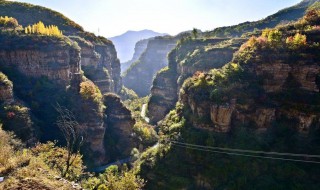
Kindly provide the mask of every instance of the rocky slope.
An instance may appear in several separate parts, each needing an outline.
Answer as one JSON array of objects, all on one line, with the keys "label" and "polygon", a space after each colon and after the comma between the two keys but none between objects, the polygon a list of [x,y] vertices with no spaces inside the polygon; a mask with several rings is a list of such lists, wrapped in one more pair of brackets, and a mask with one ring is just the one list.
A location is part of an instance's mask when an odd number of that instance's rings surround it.
[{"label": "rocky slope", "polygon": [[[191,77],[185,80],[179,92],[179,101],[159,125],[159,130],[162,135],[159,146],[144,153],[140,161],[140,173],[149,180],[146,189],[160,188],[187,189],[267,189],[272,185],[274,189],[291,189],[295,187],[313,189],[319,188],[318,173],[315,165],[301,164],[287,161],[273,160],[265,157],[271,155],[260,152],[253,154],[258,157],[248,157],[248,152],[241,152],[247,157],[242,157],[238,153],[242,150],[260,150],[268,152],[285,152],[307,154],[319,154],[320,110],[319,92],[320,88],[319,81],[320,68],[319,43],[320,32],[317,26],[320,22],[320,11],[309,12],[298,22],[273,29],[268,29],[263,31],[242,44],[229,63],[219,69],[197,72]],[[184,63],[196,63],[197,59],[179,53],[179,46],[174,51],[170,53],[169,70],[172,56],[178,61],[180,54]],[[306,159],[301,156],[302,162],[319,160],[315,158]],[[180,48],[187,47],[191,42],[183,42]],[[293,158],[288,155],[284,158]],[[163,180],[163,175],[168,177]],[[227,148],[237,149],[233,151]]]},{"label": "rocky slope", "polygon": [[81,69],[85,72],[87,77],[91,80],[98,86],[102,93],[110,92],[119,93],[122,87],[122,80],[120,74],[120,63],[118,57],[117,59],[117,54],[113,45],[109,40],[103,43],[99,43],[91,42],[80,37],[70,37],[78,43],[81,48]]},{"label": "rocky slope", "polygon": [[[297,20],[302,17],[307,9],[316,1],[312,0],[304,1],[295,6],[290,7],[257,22],[250,22],[228,27],[224,27],[218,28],[210,32],[206,32],[200,35],[208,38],[202,42],[200,40],[192,41],[187,39],[183,46],[177,47],[173,50],[177,56],[171,60],[173,66],[168,68],[177,76],[170,76],[167,80],[163,79],[162,74],[159,72],[154,80],[157,81],[161,78],[165,81],[170,81],[170,84],[159,86],[155,84],[152,88],[158,89],[156,90],[151,90],[151,96],[148,109],[150,118],[153,123],[157,122],[162,118],[174,107],[177,94],[166,94],[174,101],[168,102],[161,102],[164,97],[160,95],[163,94],[168,90],[165,85],[175,86],[173,80],[177,80],[177,87],[176,92],[179,93],[179,90],[185,79],[193,75],[198,71],[208,71],[213,68],[219,68],[231,61],[233,54],[240,46],[244,41],[246,39],[258,32],[254,32],[253,28],[263,29],[267,27],[274,27],[284,21],[287,22]],[[242,38],[237,38],[237,36],[242,36]],[[211,43],[209,38],[213,38]],[[172,88],[169,92],[174,92]],[[154,98],[158,100],[160,101],[154,101]],[[243,34],[248,31],[250,33]],[[159,90],[163,87],[163,91]],[[155,110],[161,110],[158,112]],[[220,36],[224,38],[219,38]]]},{"label": "rocky slope", "polygon": [[[107,136],[105,134],[108,123],[104,119],[104,109],[102,93],[110,92],[119,93],[123,87],[120,75],[120,64],[113,44],[109,40],[78,29],[65,18],[59,14],[55,14],[50,10],[28,4],[13,2],[5,3],[1,2],[1,10],[7,12],[9,17],[19,14],[16,9],[23,9],[27,19],[22,23],[38,22],[41,16],[35,17],[31,10],[41,10],[41,14],[45,14],[60,25],[71,24],[64,27],[64,34],[74,34],[69,37],[64,36],[59,37],[31,34],[26,35],[20,26],[16,28],[1,28],[0,37],[1,41],[0,48],[0,71],[7,75],[13,83],[13,93],[8,86],[0,87],[3,93],[1,97],[6,104],[1,104],[1,116],[4,129],[15,131],[19,137],[28,142],[30,138],[25,135],[35,133],[39,141],[43,142],[57,140],[62,144],[65,143],[62,135],[56,125],[58,114],[55,108],[58,104],[73,112],[77,121],[84,130],[86,135],[86,141],[83,152],[86,163],[90,167],[107,163],[111,157],[106,148],[105,143]],[[16,96],[17,103],[12,104],[10,99],[11,93]],[[120,147],[119,152],[126,153],[121,155],[129,156],[128,151],[122,150]],[[131,123],[126,123],[125,127],[132,128]],[[117,121],[112,123],[117,126]],[[117,135],[117,130],[113,135]],[[112,155],[115,157],[120,155]]]},{"label": "rocky slope", "polygon": [[244,39],[230,39],[223,38],[219,39],[210,39],[188,40],[183,43],[183,45],[178,45],[169,55],[169,67],[159,72],[154,80],[151,92],[151,97],[148,106],[148,115],[152,123],[157,123],[174,107],[178,97],[179,90],[184,80],[197,72],[201,72],[208,71],[213,68],[220,68],[225,64],[232,60],[233,54],[240,46]]},{"label": "rocky slope", "polygon": [[157,71],[166,66],[167,66],[167,55],[174,47],[178,39],[173,37],[165,36],[167,37],[157,37],[153,39],[148,42],[147,48],[137,61],[131,65],[129,69],[124,73],[123,78],[123,82],[124,86],[134,90],[139,96],[144,96],[148,95],[152,82],[152,80]]},{"label": "rocky slope", "polygon": [[107,128],[105,142],[111,161],[112,160],[122,159],[129,156],[131,152],[132,148],[137,147],[137,145],[133,138],[133,127],[136,121],[132,117],[131,112],[123,104],[118,96],[114,94],[104,94],[104,103],[107,107],[104,113],[108,116],[106,119],[107,124]]}]

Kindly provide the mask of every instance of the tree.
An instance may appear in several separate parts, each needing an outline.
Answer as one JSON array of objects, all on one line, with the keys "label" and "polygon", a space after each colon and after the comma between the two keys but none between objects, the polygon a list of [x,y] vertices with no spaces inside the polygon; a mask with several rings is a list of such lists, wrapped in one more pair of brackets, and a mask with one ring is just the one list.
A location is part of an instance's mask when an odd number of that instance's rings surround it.
[{"label": "tree", "polygon": [[62,173],[62,177],[66,177],[69,171],[70,167],[77,158],[79,154],[81,146],[82,146],[84,142],[85,134],[83,127],[76,121],[75,117],[72,112],[58,104],[55,108],[59,114],[57,121],[57,125],[61,132],[66,142],[67,153],[66,164],[65,170]]},{"label": "tree", "polygon": [[198,29],[194,28],[193,27],[192,34],[195,40],[198,36]]},{"label": "tree", "polygon": [[54,36],[59,37],[63,35],[62,33],[57,26],[53,25],[45,26],[43,22],[39,21],[38,23],[34,24],[31,27],[30,25],[26,27],[25,28],[25,33],[28,34],[38,34],[43,35]]}]

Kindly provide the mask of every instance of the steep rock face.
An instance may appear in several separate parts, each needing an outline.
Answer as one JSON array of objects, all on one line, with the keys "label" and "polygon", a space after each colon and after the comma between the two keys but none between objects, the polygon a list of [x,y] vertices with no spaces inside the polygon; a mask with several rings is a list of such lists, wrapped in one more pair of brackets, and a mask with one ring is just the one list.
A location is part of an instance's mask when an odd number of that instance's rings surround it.
[{"label": "steep rock face", "polygon": [[[9,73],[11,77],[14,77],[13,83],[18,82],[22,82],[16,90],[18,97],[22,99],[25,103],[16,103],[7,105],[3,105],[3,111],[1,115],[4,119],[3,125],[4,129],[15,131],[16,134],[29,144],[32,134],[42,132],[40,139],[48,140],[61,139],[61,135],[54,122],[56,121],[56,110],[52,107],[61,102],[76,115],[79,123],[85,129],[87,136],[86,140],[87,146],[85,154],[94,165],[99,165],[107,162],[106,153],[104,146],[104,141],[105,127],[103,119],[103,115],[100,110],[100,105],[90,100],[83,99],[80,95],[80,84],[84,79],[83,74],[80,73],[81,68],[80,64],[81,56],[80,48],[67,38],[62,40],[43,36],[27,36],[19,35],[11,36],[11,39],[4,35],[0,35],[4,42],[11,43],[11,47],[0,45],[0,61],[1,65],[0,69]],[[36,92],[48,95],[47,90],[53,90],[49,87],[54,86],[54,93],[51,97],[47,99],[37,95]],[[10,88],[6,87],[7,98],[11,95]],[[30,96],[24,91],[30,89],[32,93]],[[37,128],[36,122],[41,124],[40,129]],[[30,109],[23,105],[31,105]],[[44,81],[46,81],[45,85],[40,84]],[[23,40],[24,44],[18,44]],[[37,87],[33,88],[34,83]],[[43,114],[42,112],[49,114],[50,115]],[[84,52],[89,50],[83,49]],[[92,51],[87,54],[91,55]],[[40,81],[35,83],[32,81]]]},{"label": "steep rock face", "polygon": [[149,39],[146,39],[138,41],[135,45],[134,52],[132,59],[126,62],[121,63],[121,72],[124,73],[125,73],[125,72],[131,65],[132,64],[137,61],[145,50],[146,50]]},{"label": "steep rock face", "polygon": [[[163,118],[173,108],[178,98],[179,89],[180,89],[185,79],[191,76],[198,71],[203,72],[208,71],[213,68],[220,68],[225,64],[232,60],[233,54],[246,39],[237,39],[231,40],[224,38],[220,39],[192,40],[184,42],[171,51],[168,57],[169,63],[169,67],[165,70],[159,72],[154,80],[151,92],[151,96],[148,107],[148,115],[152,123],[156,123]],[[209,106],[207,110],[211,110]]]},{"label": "steep rock face", "polygon": [[105,140],[108,152],[110,153],[110,160],[122,159],[129,156],[132,148],[136,147],[136,143],[135,143],[132,135],[133,133],[133,127],[136,121],[132,118],[130,110],[125,107],[121,101],[120,97],[114,94],[104,94],[104,102],[106,106],[105,114],[107,115],[106,121],[107,125],[107,128]]},{"label": "steep rock face", "polygon": [[148,115],[150,118],[150,122],[154,124],[155,124],[163,118],[165,117],[165,114],[169,112],[172,107],[174,107],[177,100],[177,79],[175,73],[168,69],[168,68],[164,68],[166,69],[161,70],[156,76],[153,82],[151,93],[152,95],[149,102],[148,103]]},{"label": "steep rock face", "polygon": [[122,80],[120,74],[120,64],[114,47],[112,43],[101,43],[97,44],[93,42],[93,43],[82,38],[76,37],[72,40],[76,40],[81,48],[81,67],[87,77],[91,80],[98,86],[102,93],[112,92],[119,93],[122,87]]},{"label": "steep rock face", "polygon": [[5,67],[13,67],[17,68],[19,72],[23,73],[27,76],[34,77],[39,77],[43,76],[47,77],[51,80],[55,80],[59,83],[67,85],[69,84],[73,73],[77,73],[80,72],[80,54],[79,50],[73,48],[67,47],[59,47],[59,45],[54,45],[50,46],[44,46],[41,50],[29,48],[25,49],[15,49],[11,51],[4,50],[0,50],[0,63]]},{"label": "steep rock face", "polygon": [[157,71],[164,67],[168,65],[167,54],[175,47],[177,39],[170,37],[156,37],[156,38],[149,40],[147,47],[145,51],[135,63],[133,63],[123,76],[123,82],[124,86],[134,90],[139,96],[144,96],[148,95],[152,84],[152,80]]},{"label": "steep rock face", "polygon": [[[263,46],[259,48],[259,41],[256,49],[242,49],[234,56],[233,63],[229,63],[224,69],[219,72],[213,70],[206,74],[193,77],[185,84],[180,98],[182,103],[187,106],[196,117],[190,119],[194,126],[214,130],[218,132],[228,132],[232,127],[243,126],[255,127],[257,131],[266,131],[276,123],[284,123],[302,134],[308,134],[313,129],[318,128],[320,116],[319,109],[319,90],[320,58],[318,54],[319,47],[314,45],[314,40],[320,32],[309,31],[304,33],[309,41],[302,47],[295,49],[285,46]],[[285,39],[290,36],[295,34],[288,32],[281,37]],[[217,123],[221,123],[224,129],[219,128]],[[199,106],[201,110],[207,110],[204,114],[200,110],[199,114]],[[211,109],[207,108],[206,104],[211,105]],[[241,65],[242,70],[236,70]],[[226,79],[220,78],[223,74]],[[210,120],[206,117],[210,114]]]}]

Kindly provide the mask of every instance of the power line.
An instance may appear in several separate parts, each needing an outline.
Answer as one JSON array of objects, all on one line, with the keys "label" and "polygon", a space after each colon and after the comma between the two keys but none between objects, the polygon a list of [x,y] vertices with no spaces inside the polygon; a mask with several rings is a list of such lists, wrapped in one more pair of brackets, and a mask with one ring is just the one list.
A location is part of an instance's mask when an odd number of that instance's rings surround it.
[{"label": "power line", "polygon": [[171,144],[178,147],[186,148],[190,149],[203,151],[208,152],[223,154],[232,155],[248,157],[256,158],[269,159],[277,160],[288,161],[298,162],[309,163],[320,164],[320,162],[316,161],[303,160],[295,159],[285,158],[265,156],[250,155],[238,153],[230,152],[217,151],[215,150],[197,148],[184,145],[181,145],[173,143]]},{"label": "power line", "polygon": [[207,149],[218,150],[229,151],[245,153],[262,154],[275,155],[280,156],[284,156],[301,157],[316,158],[320,158],[320,155],[314,155],[304,154],[286,153],[275,152],[257,151],[252,150],[238,149],[228,148],[214,147],[198,145],[186,143],[175,141],[168,141],[172,143],[184,145],[194,147],[198,147]]}]

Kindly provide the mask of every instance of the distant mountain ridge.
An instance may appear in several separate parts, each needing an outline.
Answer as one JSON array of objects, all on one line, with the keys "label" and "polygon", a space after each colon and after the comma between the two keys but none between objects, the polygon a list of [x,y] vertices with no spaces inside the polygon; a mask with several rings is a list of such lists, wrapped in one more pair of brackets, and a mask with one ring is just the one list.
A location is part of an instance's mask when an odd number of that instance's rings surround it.
[{"label": "distant mountain ridge", "polygon": [[145,29],[145,30],[138,31],[134,31],[130,30],[121,35],[109,38],[114,44],[116,48],[118,54],[119,60],[120,58],[121,63],[128,61],[131,59],[134,53],[135,44],[139,41],[145,39],[146,39],[157,36],[163,36],[168,34],[163,33],[159,33],[154,31]]}]

